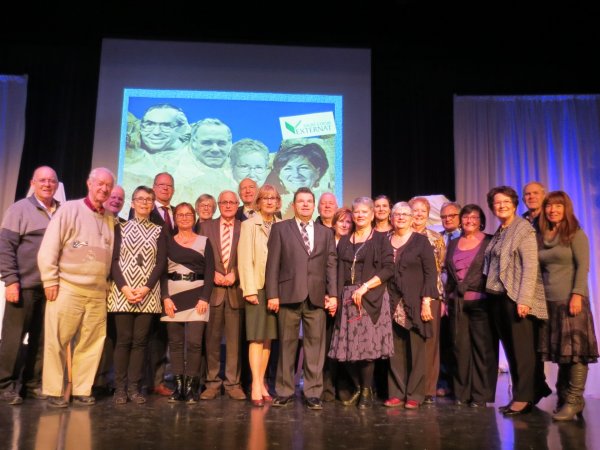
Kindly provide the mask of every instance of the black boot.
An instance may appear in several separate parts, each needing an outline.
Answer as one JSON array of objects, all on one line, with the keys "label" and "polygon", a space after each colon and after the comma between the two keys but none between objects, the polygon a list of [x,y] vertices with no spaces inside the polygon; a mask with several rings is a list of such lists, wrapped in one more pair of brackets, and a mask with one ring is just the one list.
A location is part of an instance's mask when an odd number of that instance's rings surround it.
[{"label": "black boot", "polygon": [[564,421],[573,420],[576,416],[581,418],[585,403],[583,396],[588,372],[588,365],[580,363],[571,364],[569,375],[569,387],[567,392],[565,404],[562,407],[552,418],[557,421]]},{"label": "black boot", "polygon": [[174,377],[175,385],[175,389],[168,399],[168,403],[169,402],[185,401],[184,388],[184,375],[175,375]]},{"label": "black boot", "polygon": [[186,403],[197,403],[199,400],[199,376],[185,376],[185,388],[184,393]]}]

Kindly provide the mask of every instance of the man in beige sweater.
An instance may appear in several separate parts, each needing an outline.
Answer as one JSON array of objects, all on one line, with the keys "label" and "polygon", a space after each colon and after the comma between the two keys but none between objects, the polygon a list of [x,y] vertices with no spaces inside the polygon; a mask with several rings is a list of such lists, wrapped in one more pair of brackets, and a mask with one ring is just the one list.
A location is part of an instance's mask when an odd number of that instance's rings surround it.
[{"label": "man in beige sweater", "polygon": [[114,182],[114,175],[107,168],[97,168],[92,170],[87,181],[88,195],[83,199],[66,202],[53,217],[49,224],[38,254],[38,263],[46,297],[44,364],[42,380],[43,393],[48,395],[48,406],[53,407],[67,407],[68,403],[63,397],[67,345],[73,340],[72,375],[72,385],[73,403],[81,405],[91,405],[96,402],[90,393],[100,359],[106,332],[106,306],[107,280],[110,270],[114,236],[114,216],[103,208],[103,203],[109,198]]}]

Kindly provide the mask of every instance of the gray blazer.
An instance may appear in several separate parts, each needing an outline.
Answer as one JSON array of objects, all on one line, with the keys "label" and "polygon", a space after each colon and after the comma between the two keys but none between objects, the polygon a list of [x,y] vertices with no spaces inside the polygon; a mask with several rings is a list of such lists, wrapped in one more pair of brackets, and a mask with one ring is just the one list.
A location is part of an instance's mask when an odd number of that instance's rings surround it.
[{"label": "gray blazer", "polygon": [[330,229],[316,223],[314,225],[314,243],[313,250],[309,255],[306,249],[295,218],[273,224],[268,242],[268,251],[265,286],[267,299],[279,298],[281,304],[290,304],[302,302],[308,298],[313,305],[323,308],[325,295],[337,297],[337,255],[334,235]]}]

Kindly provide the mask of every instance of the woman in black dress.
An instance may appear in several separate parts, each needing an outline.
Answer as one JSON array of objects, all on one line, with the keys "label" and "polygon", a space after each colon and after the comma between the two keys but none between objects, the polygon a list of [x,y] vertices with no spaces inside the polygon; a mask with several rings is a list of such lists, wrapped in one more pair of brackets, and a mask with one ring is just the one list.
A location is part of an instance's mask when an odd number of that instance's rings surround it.
[{"label": "woman in black dress", "polygon": [[167,322],[167,328],[172,371],[175,375],[175,389],[168,402],[185,401],[193,404],[198,401],[202,343],[205,329],[209,316],[209,301],[213,286],[214,276],[214,266],[213,251],[208,238],[194,233],[192,228],[195,222],[195,211],[190,203],[181,203],[175,208],[174,217],[179,232],[168,243],[168,278],[167,285],[163,290],[164,314],[160,321]]},{"label": "woman in black dress", "polygon": [[387,281],[393,274],[393,260],[392,249],[385,234],[375,232],[372,226],[374,211],[373,201],[367,197],[361,197],[354,200],[352,207],[352,216],[355,227],[354,232],[341,238],[338,244],[338,292],[342,293],[342,304],[338,311],[330,349],[328,357],[347,363],[347,368],[356,387],[356,391],[349,400],[344,401],[344,405],[357,405],[362,409],[371,407],[373,402],[372,388],[375,360],[381,358],[389,358],[393,350],[390,310],[387,296],[384,295]]}]

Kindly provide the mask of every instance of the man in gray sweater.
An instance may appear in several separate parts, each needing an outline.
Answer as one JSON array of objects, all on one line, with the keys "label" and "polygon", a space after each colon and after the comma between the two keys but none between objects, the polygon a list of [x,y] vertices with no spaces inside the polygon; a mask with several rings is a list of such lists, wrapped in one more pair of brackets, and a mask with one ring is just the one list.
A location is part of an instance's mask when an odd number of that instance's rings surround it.
[{"label": "man in gray sweater", "polygon": [[6,286],[5,296],[6,301],[0,346],[0,399],[14,406],[24,401],[16,388],[20,371],[18,357],[25,334],[29,335],[22,380],[22,390],[27,397],[44,399],[41,389],[41,383],[43,348],[43,329],[45,305],[46,301],[37,263],[37,254],[50,219],[59,206],[54,196],[58,187],[58,180],[55,171],[51,167],[43,166],[35,169],[31,182],[33,193],[30,197],[17,201],[6,210],[0,231],[0,275]]}]

